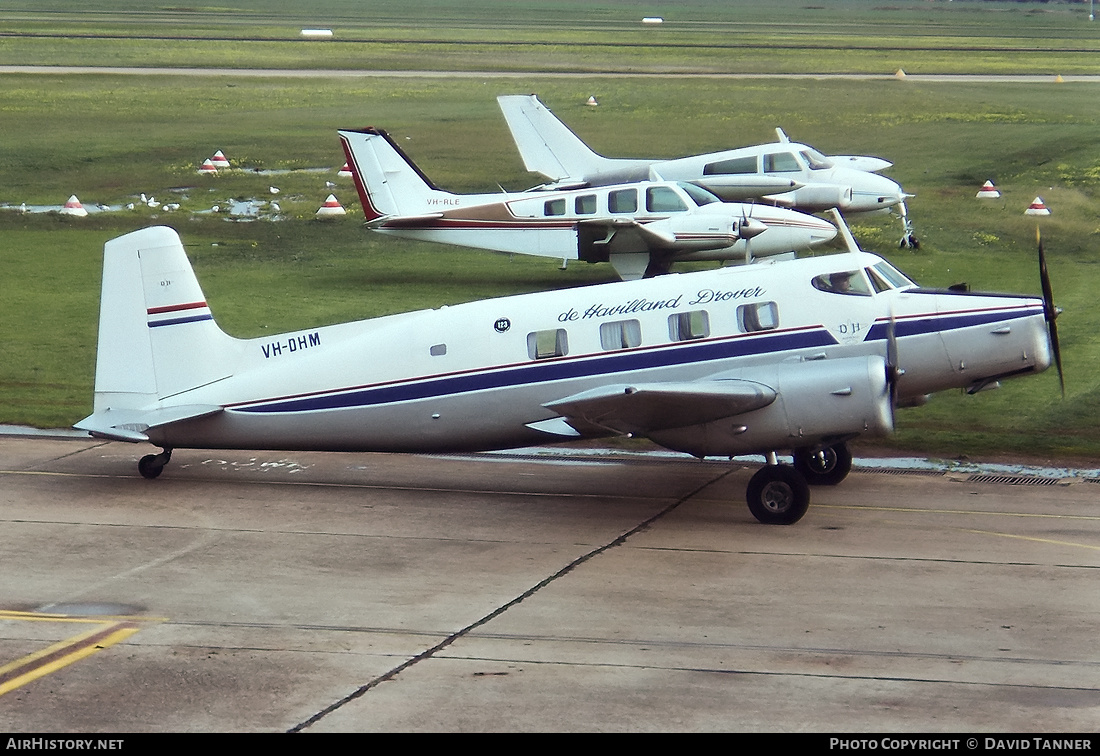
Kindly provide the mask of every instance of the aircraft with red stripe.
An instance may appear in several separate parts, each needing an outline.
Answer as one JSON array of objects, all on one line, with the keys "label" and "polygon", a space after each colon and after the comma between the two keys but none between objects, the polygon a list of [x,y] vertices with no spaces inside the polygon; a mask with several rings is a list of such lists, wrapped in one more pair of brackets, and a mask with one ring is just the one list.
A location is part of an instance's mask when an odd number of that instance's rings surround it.
[{"label": "aircraft with red stripe", "polygon": [[442,191],[435,186],[385,131],[372,128],[339,132],[370,229],[380,234],[506,252],[596,263],[609,262],[624,281],[667,272],[676,261],[748,261],[780,255],[794,257],[794,253],[820,246],[835,237],[837,230],[831,223],[811,215],[775,206],[723,202],[711,192],[692,183],[672,181],[645,181],[575,190],[462,195]]},{"label": "aircraft with red stripe", "polygon": [[[1060,361],[1048,278],[1042,265],[1043,298],[922,289],[883,258],[859,251],[491,299],[252,339],[236,339],[218,328],[176,231],[156,226],[110,240],[105,246],[93,413],[75,425],[97,437],[159,446],[163,451],[142,457],[138,470],[147,478],[159,477],[175,448],[435,452],[487,450],[614,436],[637,436],[697,457],[763,454],[767,463],[750,479],[746,497],[751,511],[761,522],[790,524],[802,517],[810,503],[809,484],[837,484],[851,468],[850,440],[889,434],[895,426],[895,408],[923,402],[934,392],[961,387],[975,394],[1005,379],[1035,374]],[[793,452],[794,466],[777,463],[781,451]]]}]

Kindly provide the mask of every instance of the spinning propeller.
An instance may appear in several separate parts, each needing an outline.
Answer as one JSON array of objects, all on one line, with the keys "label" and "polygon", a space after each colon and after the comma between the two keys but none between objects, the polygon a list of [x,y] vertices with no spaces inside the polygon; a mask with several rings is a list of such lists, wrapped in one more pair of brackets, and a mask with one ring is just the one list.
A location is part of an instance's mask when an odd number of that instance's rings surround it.
[{"label": "spinning propeller", "polygon": [[1056,320],[1060,310],[1054,305],[1052,289],[1047,268],[1041,235],[1039,228],[1037,227],[1038,254],[1044,313],[1047,324],[1053,356],[1058,374],[1062,396],[1065,396],[1064,378],[1060,353],[1060,347],[1057,333]]},{"label": "spinning propeller", "polygon": [[905,373],[904,369],[900,368],[896,332],[896,323],[893,309],[891,306],[887,330],[886,361],[886,383],[890,401],[891,414],[895,416],[898,403],[898,382]]}]

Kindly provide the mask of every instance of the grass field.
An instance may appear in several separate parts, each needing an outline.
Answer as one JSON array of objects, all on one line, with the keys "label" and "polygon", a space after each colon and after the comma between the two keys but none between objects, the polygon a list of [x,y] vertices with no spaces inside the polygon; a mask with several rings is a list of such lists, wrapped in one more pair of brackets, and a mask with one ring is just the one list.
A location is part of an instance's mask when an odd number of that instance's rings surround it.
[{"label": "grass field", "polygon": [[[1033,453],[1056,459],[1100,455],[1097,313],[1100,159],[1100,85],[1081,83],[1029,85],[814,80],[626,79],[600,74],[570,80],[534,74],[522,77],[322,79],[3,74],[0,78],[0,203],[59,204],[74,192],[86,203],[125,204],[141,192],[181,202],[176,215],[143,208],[80,219],[0,211],[0,261],[5,272],[0,308],[4,330],[0,379],[0,422],[66,426],[90,410],[102,244],[108,238],[151,223],[167,222],[181,231],[219,323],[235,335],[249,336],[483,297],[611,280],[609,268],[576,264],[562,272],[550,261],[387,240],[366,232],[350,183],[334,177],[342,160],[335,129],[373,124],[391,130],[438,185],[458,192],[525,188],[538,180],[524,171],[494,100],[499,93],[534,92],[598,151],[615,156],[673,156],[773,140],[775,126],[829,154],[878,154],[896,163],[888,173],[916,196],[909,204],[923,247],[917,252],[896,250],[901,225],[887,216],[853,220],[862,245],[886,255],[923,283],[940,286],[966,279],[974,288],[1036,293],[1035,224],[1022,211],[1037,194],[1055,211],[1042,225],[1058,302],[1066,310],[1060,321],[1068,398],[1060,399],[1054,372],[973,397],[942,395],[923,408],[904,411],[895,444],[939,454]],[[876,45],[907,24],[953,46],[1014,43],[1030,48],[1088,48],[1097,32],[1079,21],[1082,6],[981,3],[895,3],[899,10],[876,14],[871,3],[824,2],[822,19],[806,21],[795,4],[771,3],[772,32],[789,44],[863,39],[879,23]],[[311,19],[284,2],[250,3],[250,9],[120,15],[136,2],[83,4],[81,14],[21,11],[14,3],[0,3],[0,17],[14,29],[207,33],[219,17],[228,33],[246,36],[318,26],[317,17],[353,20],[358,3],[320,0]],[[514,3],[506,23],[487,20],[500,3],[475,3],[459,25],[455,3],[420,4],[415,20],[398,5],[376,4],[373,20],[357,19],[360,35],[463,35],[492,43],[541,32],[553,21],[544,4]],[[714,65],[711,44],[721,23],[736,29],[765,22],[734,14],[746,3],[683,2],[685,28],[660,30],[705,46],[638,55],[647,65],[675,70]],[[104,65],[153,48],[180,66],[208,49],[187,42],[141,39],[76,44],[63,62]],[[299,65],[288,48],[310,46],[308,67],[344,66],[339,54],[291,39],[259,55],[244,45],[221,42],[252,67]],[[200,212],[231,198],[269,198],[274,184],[286,221],[238,223]],[[581,24],[623,25],[640,15],[662,15],[660,10],[612,2],[578,7],[561,4]],[[0,38],[0,64],[52,58],[60,39]],[[198,176],[196,166],[220,148],[238,164],[279,172]],[[559,51],[530,48],[520,64],[540,70],[580,65],[573,47],[560,64]],[[443,42],[415,48],[416,67],[447,68],[452,48]],[[352,212],[336,222],[315,221],[312,213],[332,190]],[[790,50],[754,51],[752,66],[790,66]],[[1005,196],[991,203],[974,199],[978,186],[992,177]],[[858,69],[862,51],[833,51],[832,65]],[[592,55],[616,57],[621,51],[600,47]],[[919,53],[941,61],[943,50]],[[582,105],[594,93],[601,107]]]},{"label": "grass field", "polygon": [[[253,0],[241,6],[150,6],[133,0],[102,0],[90,3],[0,3],[6,33],[0,40],[0,64],[162,66],[379,70],[639,72],[768,73],[828,72],[995,73],[1093,74],[1100,40],[1083,3],[1049,3],[901,0],[886,5],[872,0],[820,0],[811,4],[790,0],[762,3],[745,0],[692,0],[670,4],[657,3],[489,0],[423,0],[419,2],[328,0],[303,5],[282,0]],[[333,39],[322,42],[301,40],[299,31],[306,28],[332,28]],[[658,26],[640,23],[646,16],[666,19]]]}]

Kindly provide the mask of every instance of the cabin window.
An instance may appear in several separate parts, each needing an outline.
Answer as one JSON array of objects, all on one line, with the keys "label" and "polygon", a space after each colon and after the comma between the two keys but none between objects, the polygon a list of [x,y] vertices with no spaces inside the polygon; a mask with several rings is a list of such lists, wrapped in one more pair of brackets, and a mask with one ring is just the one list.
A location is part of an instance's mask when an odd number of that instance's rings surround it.
[{"label": "cabin window", "polygon": [[566,355],[568,351],[567,336],[565,329],[551,329],[529,333],[527,338],[528,352],[531,359],[544,359]]},{"label": "cabin window", "polygon": [[709,335],[709,317],[707,311],[701,310],[674,314],[669,317],[669,336],[672,341],[682,341],[703,338]]},{"label": "cabin window", "polygon": [[431,356],[442,356],[447,354],[447,348],[446,344],[437,344],[431,346],[429,350]]},{"label": "cabin window", "polygon": [[710,163],[705,165],[703,171],[704,175],[752,174],[757,173],[757,160],[755,156],[735,158]]},{"label": "cabin window", "polygon": [[566,202],[565,198],[557,198],[559,199],[549,200],[544,203],[544,216],[563,216],[566,212]]},{"label": "cabin window", "polygon": [[763,155],[763,169],[765,173],[780,172],[787,172],[800,171],[801,167],[793,153],[776,153]]},{"label": "cabin window", "polygon": [[871,292],[867,283],[860,270],[843,271],[820,275],[811,280],[812,286],[822,291],[849,295],[870,296]]},{"label": "cabin window", "polygon": [[604,323],[600,325],[600,337],[602,349],[613,350],[637,347],[641,342],[641,334],[639,320],[630,320]]},{"label": "cabin window", "polygon": [[634,188],[610,191],[608,195],[608,206],[609,212],[616,213],[634,213],[638,210],[637,192]]},{"label": "cabin window", "polygon": [[687,207],[682,198],[672,188],[664,186],[647,187],[646,194],[646,207],[648,212],[679,212],[686,211]]},{"label": "cabin window", "polygon": [[595,214],[597,210],[597,200],[596,195],[583,195],[575,198],[575,211],[577,215],[590,214]]},{"label": "cabin window", "polygon": [[737,320],[741,331],[745,333],[776,329],[779,324],[777,303],[773,302],[760,302],[739,306],[737,310]]}]

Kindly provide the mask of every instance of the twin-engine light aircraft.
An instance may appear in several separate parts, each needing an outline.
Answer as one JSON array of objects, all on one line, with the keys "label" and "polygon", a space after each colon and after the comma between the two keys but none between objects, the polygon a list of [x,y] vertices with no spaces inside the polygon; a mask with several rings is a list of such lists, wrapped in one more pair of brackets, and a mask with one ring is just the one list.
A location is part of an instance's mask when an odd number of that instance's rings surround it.
[{"label": "twin-engine light aircraft", "polygon": [[871,156],[826,156],[811,147],[791,141],[777,128],[778,142],[668,160],[606,158],[594,152],[534,95],[503,95],[497,99],[527,169],[551,180],[546,189],[574,188],[643,180],[686,180],[708,189],[725,201],[764,200],[810,213],[837,208],[847,214],[878,211],[897,207],[905,228],[902,246],[919,246],[909,221],[904,200],[908,196],[897,183],[876,173],[892,165],[887,161]]},{"label": "twin-engine light aircraft", "polygon": [[684,181],[636,182],[575,191],[458,195],[438,190],[383,130],[339,131],[370,228],[382,234],[500,251],[590,262],[610,262],[622,279],[631,280],[666,272],[674,261],[729,260],[745,261],[804,250],[831,240],[837,228],[820,218],[782,208],[725,203],[710,192]]},{"label": "twin-engine light aircraft", "polygon": [[[1050,365],[1053,342],[1045,321],[1055,310],[1038,298],[922,290],[883,259],[867,252],[851,252],[479,301],[254,339],[231,338],[216,325],[176,231],[155,226],[111,240],[105,246],[93,414],[74,426],[101,438],[157,444],[164,451],[141,458],[139,472],[150,479],[160,475],[174,448],[431,452],[486,450],[628,434],[700,457],[762,453],[769,461],[748,483],[749,510],[762,522],[788,524],[800,519],[809,505],[809,483],[839,483],[851,465],[848,440],[892,432],[895,406],[917,403],[932,392],[961,386],[975,392],[1007,377],[1035,374]],[[776,464],[776,451],[794,450],[795,466]]]}]

